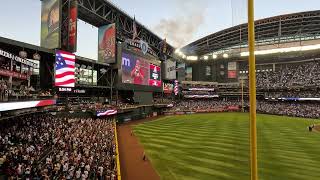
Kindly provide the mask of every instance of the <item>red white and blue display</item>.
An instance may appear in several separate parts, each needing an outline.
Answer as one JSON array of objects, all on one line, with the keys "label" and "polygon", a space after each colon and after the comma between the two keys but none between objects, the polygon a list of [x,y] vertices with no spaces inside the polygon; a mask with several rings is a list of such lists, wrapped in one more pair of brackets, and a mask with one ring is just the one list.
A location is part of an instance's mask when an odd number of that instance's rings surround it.
[{"label": "red white and blue display", "polygon": [[96,116],[100,117],[101,116],[108,116],[117,114],[117,110],[115,109],[108,109],[110,110],[101,111],[97,111]]},{"label": "red white and blue display", "polygon": [[56,104],[56,100],[55,100],[49,99],[51,100],[46,100],[32,101],[16,102],[0,103],[0,112],[5,111],[21,109],[28,108],[39,107],[52,105]]},{"label": "red white and blue display", "polygon": [[160,71],[160,66],[157,66],[153,64],[150,64],[150,71],[149,86],[152,86],[161,87],[162,84],[161,79],[160,73],[161,69]]},{"label": "red white and blue display", "polygon": [[55,86],[62,87],[74,87],[75,85],[75,55],[71,53],[59,50],[59,51],[56,52],[55,74]]},{"label": "red white and blue display", "polygon": [[175,80],[174,83],[174,94],[177,96],[179,92],[178,80]]}]

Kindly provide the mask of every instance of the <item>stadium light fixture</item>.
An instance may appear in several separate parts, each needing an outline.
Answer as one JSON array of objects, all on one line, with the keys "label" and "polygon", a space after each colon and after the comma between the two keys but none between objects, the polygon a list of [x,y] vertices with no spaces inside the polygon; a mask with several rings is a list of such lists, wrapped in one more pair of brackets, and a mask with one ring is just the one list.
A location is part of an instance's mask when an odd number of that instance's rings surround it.
[{"label": "stadium light fixture", "polygon": [[214,53],[212,56],[213,59],[216,59],[217,57],[216,53],[215,55]]},{"label": "stadium light fixture", "polygon": [[[317,45],[298,46],[296,47],[283,48],[271,49],[267,50],[263,50],[255,51],[254,54],[257,55],[262,55],[278,53],[295,52],[300,51],[304,51],[320,49],[320,44],[315,44]],[[240,56],[248,56],[249,54],[249,52],[242,52],[241,51]]]},{"label": "stadium light fixture", "polygon": [[224,53],[223,56],[223,58],[228,58],[230,56],[228,54]]},{"label": "stadium light fixture", "polygon": [[192,60],[193,61],[198,60],[198,57],[196,56],[187,56],[186,59],[188,60]]}]

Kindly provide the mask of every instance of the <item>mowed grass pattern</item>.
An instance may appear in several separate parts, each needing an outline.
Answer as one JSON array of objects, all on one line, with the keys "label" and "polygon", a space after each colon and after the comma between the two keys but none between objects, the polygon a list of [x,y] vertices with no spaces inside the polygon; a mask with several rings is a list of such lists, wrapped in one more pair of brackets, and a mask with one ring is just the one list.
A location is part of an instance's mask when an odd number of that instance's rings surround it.
[{"label": "mowed grass pattern", "polygon": [[[249,128],[249,119],[248,114],[242,113],[215,113],[211,114],[198,114],[163,117],[159,119],[134,126],[134,132],[142,143],[149,158],[155,168],[163,180],[209,180],[222,179],[235,180],[250,179]],[[257,120],[258,142],[258,157],[259,179],[270,180],[320,180],[320,133],[309,133],[306,126],[319,121],[307,119],[267,115],[258,115]]]}]

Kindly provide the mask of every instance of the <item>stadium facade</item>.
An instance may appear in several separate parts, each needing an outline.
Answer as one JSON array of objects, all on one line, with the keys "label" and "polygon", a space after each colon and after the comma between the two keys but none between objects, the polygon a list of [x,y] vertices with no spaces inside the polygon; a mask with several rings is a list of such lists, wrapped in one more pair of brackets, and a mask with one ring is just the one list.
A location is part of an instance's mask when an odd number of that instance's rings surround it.
[{"label": "stadium facade", "polygon": [[[277,69],[276,64],[294,61],[312,60],[319,57],[320,41],[320,10],[288,14],[267,18],[255,21],[256,45],[257,72],[259,69],[259,65],[268,64],[272,70]],[[207,36],[195,41],[180,49],[180,54],[187,59],[189,57],[194,57],[192,61],[188,59],[186,62],[192,69],[192,80],[199,81],[232,82],[239,82],[239,78],[243,72],[247,72],[248,43],[247,24],[242,24],[225,29]],[[233,69],[228,71],[228,65]],[[236,69],[236,73],[232,72]]]}]

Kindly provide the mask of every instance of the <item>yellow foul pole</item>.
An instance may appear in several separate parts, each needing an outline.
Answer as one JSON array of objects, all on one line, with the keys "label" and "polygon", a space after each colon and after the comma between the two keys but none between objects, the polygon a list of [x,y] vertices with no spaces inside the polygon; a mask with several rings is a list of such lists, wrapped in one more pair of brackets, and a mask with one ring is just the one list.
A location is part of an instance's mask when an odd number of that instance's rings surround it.
[{"label": "yellow foul pole", "polygon": [[242,112],[244,112],[244,81],[245,80],[241,79],[241,100],[242,108]]},{"label": "yellow foul pole", "polygon": [[249,55],[249,80],[250,102],[250,145],[251,173],[251,180],[258,180],[257,154],[257,150],[256,123],[256,84],[255,63],[255,57],[254,53],[255,49],[255,42],[254,21],[254,0],[248,0],[248,33]]}]

